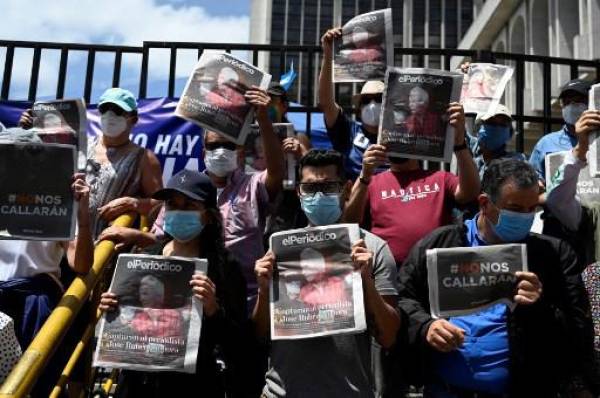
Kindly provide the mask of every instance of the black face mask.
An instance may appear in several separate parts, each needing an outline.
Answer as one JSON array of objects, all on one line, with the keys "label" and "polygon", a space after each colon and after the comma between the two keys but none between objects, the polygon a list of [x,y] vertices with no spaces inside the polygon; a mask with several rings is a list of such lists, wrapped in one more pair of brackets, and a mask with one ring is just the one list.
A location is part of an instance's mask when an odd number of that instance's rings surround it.
[{"label": "black face mask", "polygon": [[390,156],[389,159],[392,164],[403,164],[409,161],[411,159],[400,157]]}]

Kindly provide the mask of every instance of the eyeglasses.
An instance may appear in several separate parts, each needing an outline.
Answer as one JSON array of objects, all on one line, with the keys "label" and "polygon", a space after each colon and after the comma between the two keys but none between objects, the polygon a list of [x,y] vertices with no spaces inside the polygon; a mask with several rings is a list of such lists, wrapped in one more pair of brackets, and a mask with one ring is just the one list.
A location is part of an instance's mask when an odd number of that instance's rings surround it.
[{"label": "eyeglasses", "polygon": [[304,195],[308,195],[312,196],[318,192],[325,194],[336,194],[340,193],[343,185],[342,181],[325,181],[327,182],[303,183],[298,184],[300,194]]},{"label": "eyeglasses", "polygon": [[125,114],[126,112],[125,110],[118,106],[114,104],[110,103],[106,103],[101,105],[97,108],[100,114],[104,114],[109,111],[111,111],[117,115],[117,116],[121,116]]},{"label": "eyeglasses", "polygon": [[205,143],[205,149],[211,151],[215,150],[219,148],[224,148],[230,150],[234,150],[238,149],[236,144],[232,142],[227,141],[225,142],[209,142]]}]

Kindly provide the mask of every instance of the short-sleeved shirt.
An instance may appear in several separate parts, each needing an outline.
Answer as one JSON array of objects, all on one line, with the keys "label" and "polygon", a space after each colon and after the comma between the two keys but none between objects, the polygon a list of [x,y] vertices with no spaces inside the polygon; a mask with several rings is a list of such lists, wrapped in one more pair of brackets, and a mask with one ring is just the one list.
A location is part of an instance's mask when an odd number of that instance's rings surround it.
[{"label": "short-sleeved shirt", "polygon": [[[280,340],[272,341],[270,367],[266,375],[265,396],[270,398],[279,397],[309,397],[313,398],[326,397],[375,397],[375,388],[372,374],[371,353],[372,346],[370,333],[366,331],[359,334],[350,334],[294,340]],[[376,288],[381,296],[397,296],[395,263],[390,250],[386,242],[365,230],[361,230],[361,236],[365,241],[367,248],[374,253],[373,266],[373,276]]]},{"label": "short-sleeved shirt", "polygon": [[387,171],[373,177],[368,188],[367,217],[370,221],[371,231],[389,243],[392,252],[398,266],[400,266],[415,243],[435,229],[451,222],[454,197],[458,184],[458,178],[453,174],[443,171],[413,170],[415,171],[397,172]]},{"label": "short-sleeved shirt", "polygon": [[[361,123],[352,120],[345,115],[340,111],[336,120],[332,127],[327,127],[327,133],[332,145],[333,149],[343,154],[345,158],[345,169],[350,179],[355,180],[359,175],[362,169],[362,164],[363,154],[370,145],[376,143],[376,137],[371,137],[363,128]],[[385,168],[381,168],[376,171],[379,172],[385,170]]]},{"label": "short-sleeved shirt", "polygon": [[544,136],[538,141],[533,150],[530,157],[529,162],[535,169],[541,179],[545,181],[545,156],[552,153],[564,151],[570,151],[577,143],[577,137],[569,132],[565,124],[562,129]]},{"label": "short-sleeved shirt", "polygon": [[[501,151],[503,152],[493,159],[514,159],[523,161],[527,161],[526,157],[523,153],[517,152],[507,152],[503,150]],[[483,176],[487,168],[487,165],[482,155],[478,155],[474,160],[476,166],[478,170],[479,174],[480,182],[483,178]]]},{"label": "short-sleeved shirt", "polygon": [[1,240],[0,241],[0,281],[6,281],[15,278],[21,278],[32,277],[41,274],[50,274],[57,282],[60,275],[60,262],[65,252],[60,242],[52,241]]}]

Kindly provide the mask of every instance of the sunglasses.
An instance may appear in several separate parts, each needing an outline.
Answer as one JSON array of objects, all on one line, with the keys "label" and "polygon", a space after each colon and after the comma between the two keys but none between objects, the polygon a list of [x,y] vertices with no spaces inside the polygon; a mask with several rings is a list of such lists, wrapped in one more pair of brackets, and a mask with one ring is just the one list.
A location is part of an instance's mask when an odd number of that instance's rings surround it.
[{"label": "sunglasses", "polygon": [[104,114],[109,111],[112,111],[115,115],[119,116],[123,116],[126,112],[125,110],[118,106],[114,104],[106,103],[108,104],[103,104],[98,107],[98,110],[100,114]]},{"label": "sunglasses", "polygon": [[237,144],[230,142],[226,141],[228,142],[215,142],[205,143],[205,149],[211,151],[215,150],[219,148],[224,148],[230,150],[236,150],[237,148]]},{"label": "sunglasses", "polygon": [[309,183],[302,183],[298,184],[300,194],[305,195],[313,195],[319,192],[326,194],[336,194],[340,193],[343,185],[342,181],[332,181]]},{"label": "sunglasses", "polygon": [[382,101],[382,96],[380,93],[379,95],[375,95],[361,96],[360,101],[360,105],[366,105],[373,101],[381,103]]}]

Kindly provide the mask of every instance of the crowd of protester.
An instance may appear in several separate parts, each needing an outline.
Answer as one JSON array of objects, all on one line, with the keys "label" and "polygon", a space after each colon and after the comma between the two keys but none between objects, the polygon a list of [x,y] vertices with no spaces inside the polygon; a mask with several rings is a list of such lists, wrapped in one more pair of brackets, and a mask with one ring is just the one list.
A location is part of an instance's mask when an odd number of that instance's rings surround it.
[{"label": "crowd of protester", "polygon": [[[0,240],[0,312],[11,317],[18,342],[24,351],[64,292],[65,270],[62,257],[75,274],[87,274],[93,259],[93,241],[106,239],[116,242],[119,251],[208,259],[208,273],[194,276],[189,284],[204,307],[196,373],[124,371],[119,376],[115,396],[165,397],[177,390],[180,396],[241,397],[401,397],[418,388],[425,397],[594,397],[600,395],[600,266],[600,228],[598,207],[581,205],[576,193],[577,176],[586,164],[590,133],[600,128],[600,111],[586,110],[589,83],[580,79],[566,82],[559,95],[565,125],[558,131],[541,137],[529,158],[506,150],[514,132],[510,109],[503,105],[474,119],[476,135],[467,133],[463,105],[451,102],[447,110],[448,124],[454,128],[455,173],[425,168],[419,160],[387,156],[385,146],[376,143],[384,82],[368,80],[353,100],[355,115],[347,115],[334,99],[331,65],[334,39],[340,37],[340,29],[331,29],[322,37],[323,59],[317,95],[333,150],[312,149],[307,134],[279,142],[271,123],[286,121],[288,102],[284,88],[275,84],[268,90],[250,89],[245,97],[254,107],[267,169],[252,173],[244,171],[244,148],[211,131],[203,131],[204,172],[184,170],[172,176],[163,188],[160,166],[155,154],[133,143],[129,137],[138,117],[135,96],[121,88],[108,89],[98,103],[103,134],[89,142],[87,173],[73,175],[72,191],[79,204],[77,237],[71,242]],[[368,326],[364,333],[297,340],[270,341],[269,287],[276,259],[265,243],[274,231],[353,222],[361,225],[360,238],[352,247],[353,265],[361,273]],[[425,253],[428,249],[496,245],[506,243],[525,243],[528,251],[528,271],[517,274],[514,312],[501,303],[471,315],[439,319],[431,318]],[[0,133],[0,141],[35,142],[31,112],[24,112],[17,128]],[[153,218],[150,231],[107,225],[111,220],[130,211]],[[558,179],[545,187],[545,155],[570,150]],[[296,191],[283,191],[284,158],[289,153],[298,159]],[[119,298],[104,287],[99,308],[109,314],[119,308]],[[530,233],[537,210],[544,209],[545,234]],[[48,396],[42,382],[34,396]]]}]

